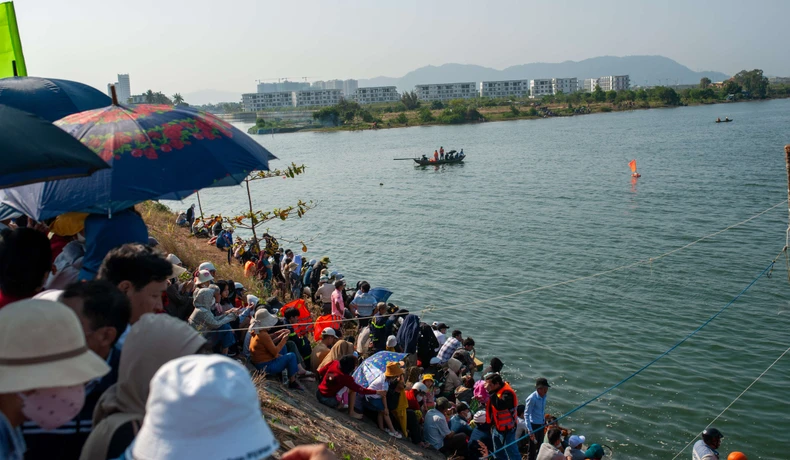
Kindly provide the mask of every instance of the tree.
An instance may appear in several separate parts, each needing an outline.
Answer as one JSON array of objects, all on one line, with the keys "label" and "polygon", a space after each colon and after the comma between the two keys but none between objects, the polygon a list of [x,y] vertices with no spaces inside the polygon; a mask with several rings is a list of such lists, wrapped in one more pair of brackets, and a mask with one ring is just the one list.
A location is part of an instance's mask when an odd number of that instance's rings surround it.
[{"label": "tree", "polygon": [[[313,118],[323,124],[326,125],[338,126],[340,123],[340,113],[336,105],[331,107],[325,107],[316,112],[313,113]],[[352,117],[353,120],[353,114]]]},{"label": "tree", "polygon": [[179,94],[181,93],[176,93],[172,96],[172,100],[175,105],[185,104],[184,103],[184,98]]},{"label": "tree", "polygon": [[768,79],[763,75],[763,71],[760,69],[755,69],[751,71],[742,70],[734,76],[733,80],[751,94],[752,97],[766,98],[768,84]]},{"label": "tree", "polygon": [[432,114],[430,109],[426,107],[424,107],[420,109],[419,114],[419,118],[420,122],[424,123],[428,123],[433,121],[435,120]]},{"label": "tree", "polygon": [[434,100],[436,101],[432,101],[431,104],[430,109],[433,110],[440,110],[444,108],[444,104],[440,101],[438,100]]},{"label": "tree", "polygon": [[723,90],[724,90],[724,94],[734,94],[736,95],[740,93],[742,89],[742,87],[732,79],[730,79],[724,83]]},{"label": "tree", "polygon": [[709,87],[712,82],[711,81],[708,77],[702,77],[699,84],[700,89],[705,89]]},{"label": "tree", "polygon": [[400,113],[395,119],[396,122],[400,124],[406,124],[408,123],[408,119],[405,113]]},{"label": "tree", "polygon": [[404,92],[401,97],[401,101],[407,110],[413,110],[420,107],[420,102],[417,95],[414,91],[409,92]]},{"label": "tree", "polygon": [[593,98],[595,102],[604,102],[606,97],[605,93],[597,83],[593,92]]},{"label": "tree", "polygon": [[617,98],[617,91],[613,90],[612,90],[605,92],[607,102],[614,103]]}]

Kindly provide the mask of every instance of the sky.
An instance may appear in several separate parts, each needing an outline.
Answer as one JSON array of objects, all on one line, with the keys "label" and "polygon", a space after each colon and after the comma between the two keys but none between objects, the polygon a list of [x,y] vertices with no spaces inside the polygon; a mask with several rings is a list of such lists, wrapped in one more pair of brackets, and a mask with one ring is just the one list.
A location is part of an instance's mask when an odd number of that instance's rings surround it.
[{"label": "sky", "polygon": [[733,74],[743,69],[762,68],[766,75],[790,76],[790,55],[786,22],[790,14],[790,0],[684,0],[507,1],[421,0],[315,0],[281,1],[229,0],[220,1],[190,0],[15,0],[15,7],[29,74],[75,80],[103,89],[121,73],[130,73],[133,94],[152,89],[169,95],[209,89],[236,92],[254,92],[257,79],[274,81],[278,78],[321,80],[384,76],[399,77],[421,66],[451,63],[474,64],[500,69],[524,63],[575,61],[603,55],[664,55],[694,70],[712,70]]}]

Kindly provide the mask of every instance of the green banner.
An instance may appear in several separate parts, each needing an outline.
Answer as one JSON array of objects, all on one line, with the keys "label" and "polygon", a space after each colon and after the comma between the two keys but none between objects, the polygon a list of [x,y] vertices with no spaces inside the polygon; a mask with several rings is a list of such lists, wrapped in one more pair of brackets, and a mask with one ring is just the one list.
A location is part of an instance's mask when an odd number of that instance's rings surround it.
[{"label": "green banner", "polygon": [[27,71],[18,30],[14,6],[12,2],[0,3],[0,78],[15,76],[14,69],[14,64],[16,67],[16,76],[27,76]]}]

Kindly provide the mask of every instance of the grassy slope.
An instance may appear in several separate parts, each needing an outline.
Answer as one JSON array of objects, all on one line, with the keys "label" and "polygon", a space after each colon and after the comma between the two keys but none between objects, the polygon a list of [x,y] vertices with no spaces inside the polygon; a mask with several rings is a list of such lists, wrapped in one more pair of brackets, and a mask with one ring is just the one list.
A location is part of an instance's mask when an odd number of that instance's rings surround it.
[{"label": "grassy slope", "polygon": [[[257,376],[253,378],[257,386],[263,412],[276,437],[285,450],[295,445],[325,443],[336,453],[339,459],[358,459],[393,460],[405,458],[418,458],[443,459],[444,456],[417,448],[408,440],[396,441],[385,434],[370,421],[356,421],[346,415],[319,404],[315,397],[316,383],[307,383],[305,392],[288,391],[279,383]],[[207,244],[207,240],[190,237],[188,229],[175,226],[176,215],[162,205],[151,201],[137,206],[148,226],[150,234],[158,240],[163,251],[176,254],[190,270],[194,270],[201,262],[210,261],[217,267],[218,278],[241,282],[256,295],[262,294],[263,286],[259,282],[244,277],[243,270],[238,263],[228,264],[226,254]],[[346,331],[346,335],[355,333],[353,328]],[[315,315],[317,307],[310,305]]]}]

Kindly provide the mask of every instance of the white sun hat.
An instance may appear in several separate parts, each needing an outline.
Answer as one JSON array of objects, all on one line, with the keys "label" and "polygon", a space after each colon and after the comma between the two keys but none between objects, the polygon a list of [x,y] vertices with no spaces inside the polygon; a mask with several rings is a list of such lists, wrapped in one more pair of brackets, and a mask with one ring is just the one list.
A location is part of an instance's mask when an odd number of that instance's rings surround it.
[{"label": "white sun hat", "polygon": [[198,270],[203,270],[214,271],[216,270],[214,265],[210,262],[205,262],[200,264]]},{"label": "white sun hat", "polygon": [[20,392],[45,387],[63,387],[81,384],[103,376],[109,372],[110,368],[107,363],[87,347],[81,322],[75,313],[68,307],[60,303],[42,299],[29,299],[12,303],[0,309],[0,394]]},{"label": "white sun hat", "polygon": [[168,362],[159,369],[151,381],[143,424],[131,449],[134,458],[163,460],[239,458],[260,459],[268,458],[280,447],[261,412],[257,391],[252,382],[248,371],[238,362],[220,355],[189,355]]}]

